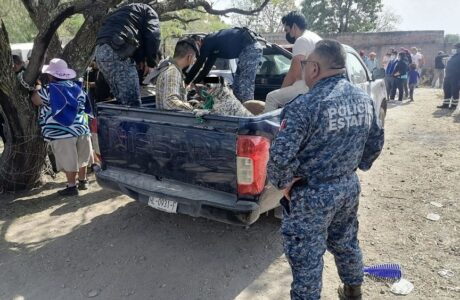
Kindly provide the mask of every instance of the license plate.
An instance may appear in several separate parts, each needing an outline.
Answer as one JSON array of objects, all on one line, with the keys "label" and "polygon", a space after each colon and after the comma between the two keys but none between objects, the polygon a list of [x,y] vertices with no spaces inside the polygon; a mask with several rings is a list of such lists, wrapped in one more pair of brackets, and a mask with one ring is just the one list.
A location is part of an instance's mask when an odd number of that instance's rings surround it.
[{"label": "license plate", "polygon": [[170,213],[176,213],[178,204],[176,201],[170,200],[165,199],[153,196],[149,197],[148,205],[153,208]]}]

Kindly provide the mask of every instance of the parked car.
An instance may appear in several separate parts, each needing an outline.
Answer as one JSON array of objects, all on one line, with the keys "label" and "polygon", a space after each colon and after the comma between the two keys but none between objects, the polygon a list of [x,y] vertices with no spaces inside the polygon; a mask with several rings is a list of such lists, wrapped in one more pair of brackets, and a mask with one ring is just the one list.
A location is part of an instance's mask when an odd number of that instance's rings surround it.
[{"label": "parked car", "polygon": [[[232,224],[247,225],[255,222],[261,214],[277,207],[282,193],[266,181],[266,165],[268,160],[270,144],[279,130],[281,109],[253,117],[229,117],[210,115],[199,118],[188,112],[162,111],[155,109],[154,96],[143,99],[143,105],[137,108],[108,103],[98,105],[98,134],[103,166],[96,171],[97,182],[103,187],[119,191],[156,209],[171,213],[177,213],[207,218]],[[382,79],[371,79],[371,75],[357,53],[351,47],[346,47],[347,55],[347,75],[350,81],[365,90],[374,100],[376,112],[383,123],[386,110],[386,89]],[[258,75],[259,85],[269,90],[272,79],[281,78],[287,71],[288,62],[283,53],[275,46],[264,51],[264,61]],[[264,84],[259,82],[266,80]]]}]

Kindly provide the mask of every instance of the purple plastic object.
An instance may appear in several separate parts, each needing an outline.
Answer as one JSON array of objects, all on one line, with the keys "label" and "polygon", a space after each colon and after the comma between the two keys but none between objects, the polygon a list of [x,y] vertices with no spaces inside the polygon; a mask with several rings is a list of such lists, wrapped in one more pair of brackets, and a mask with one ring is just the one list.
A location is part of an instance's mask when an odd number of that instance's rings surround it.
[{"label": "purple plastic object", "polygon": [[402,275],[401,266],[397,264],[378,264],[380,265],[369,266],[364,268],[363,270],[365,274],[372,277],[376,279],[396,281],[400,279],[401,279]]}]

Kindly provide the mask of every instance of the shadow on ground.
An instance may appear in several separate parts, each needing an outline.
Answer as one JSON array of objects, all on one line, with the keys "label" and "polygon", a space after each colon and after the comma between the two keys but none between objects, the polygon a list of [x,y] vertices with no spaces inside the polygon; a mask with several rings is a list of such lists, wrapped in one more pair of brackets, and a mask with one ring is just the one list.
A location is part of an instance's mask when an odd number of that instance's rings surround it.
[{"label": "shadow on ground", "polygon": [[[83,299],[96,294],[98,299],[154,299],[158,300],[193,299],[215,299],[228,300],[233,299],[250,284],[282,254],[278,230],[280,222],[272,217],[263,217],[249,229],[231,226],[207,220],[163,213],[111,193],[99,190],[74,198],[63,199],[54,195],[0,204],[0,269],[0,299],[11,299],[19,295],[26,299]],[[53,232],[65,229],[68,222],[77,222],[70,227],[69,232]],[[25,233],[14,235],[18,241],[12,242],[11,230]],[[114,207],[99,214],[107,204]],[[44,242],[34,245],[34,238]],[[35,237],[34,233],[46,236]],[[35,226],[29,222],[38,222]],[[35,216],[28,221],[28,216]],[[54,224],[49,228],[44,226]]]},{"label": "shadow on ground", "polygon": [[453,115],[454,111],[455,110],[445,109],[437,109],[437,110],[432,113],[432,114],[434,118],[451,117]]},{"label": "shadow on ground", "polygon": [[387,104],[387,109],[392,109],[392,108],[404,106],[413,104],[413,102],[407,101],[405,100],[404,102],[396,101],[388,101]]}]

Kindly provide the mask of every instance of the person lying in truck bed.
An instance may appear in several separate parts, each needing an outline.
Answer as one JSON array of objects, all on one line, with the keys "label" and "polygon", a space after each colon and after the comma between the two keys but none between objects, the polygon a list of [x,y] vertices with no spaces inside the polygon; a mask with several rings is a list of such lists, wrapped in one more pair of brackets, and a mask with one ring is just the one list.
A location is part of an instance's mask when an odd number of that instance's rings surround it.
[{"label": "person lying in truck bed", "polygon": [[198,48],[193,39],[185,38],[178,41],[175,47],[173,58],[162,61],[158,67],[158,72],[156,80],[156,108],[162,110],[172,110],[193,111],[193,106],[187,102],[187,96],[182,69],[186,68],[194,63],[199,52]]}]

